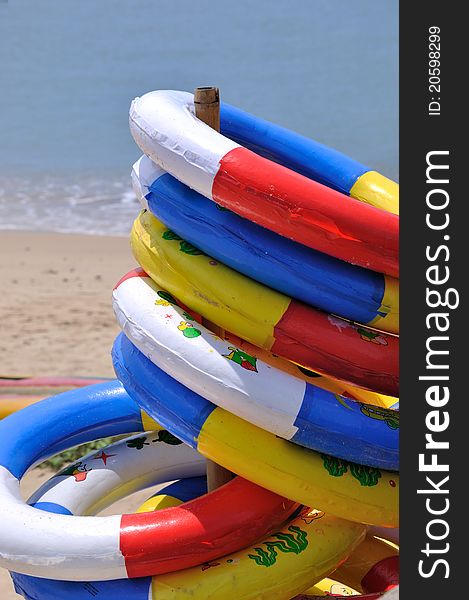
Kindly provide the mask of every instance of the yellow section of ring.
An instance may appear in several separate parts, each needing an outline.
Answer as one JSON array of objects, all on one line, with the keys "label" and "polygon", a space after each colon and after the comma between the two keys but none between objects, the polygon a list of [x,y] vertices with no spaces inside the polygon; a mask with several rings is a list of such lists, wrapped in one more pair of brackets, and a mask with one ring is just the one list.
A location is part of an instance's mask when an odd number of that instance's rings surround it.
[{"label": "yellow section of ring", "polygon": [[340,596],[350,596],[357,595],[360,593],[349,586],[331,578],[325,578],[307,590],[302,593],[306,596],[326,596],[330,597],[331,595]]},{"label": "yellow section of ring", "polygon": [[359,524],[349,522],[315,511],[303,514],[287,524],[278,532],[251,547],[204,565],[177,572],[154,577],[152,584],[152,600],[225,600],[235,597],[239,600],[253,600],[260,597],[259,593],[271,600],[280,600],[294,596],[332,572],[354,549],[362,540],[365,534],[365,528]]},{"label": "yellow section of ring", "polygon": [[361,201],[394,214],[399,214],[399,184],[374,171],[368,171],[358,178],[350,191],[350,196]]},{"label": "yellow section of ring", "polygon": [[380,312],[386,313],[384,317],[378,315],[377,317],[368,323],[368,325],[391,333],[398,334],[399,332],[399,280],[385,275],[385,288],[380,308]]},{"label": "yellow section of ring", "polygon": [[315,506],[319,509],[351,521],[387,527],[398,527],[399,474],[360,465],[315,452],[282,439],[243,420],[220,408],[216,408],[207,418],[199,433],[197,449],[201,454],[241,476],[279,494],[307,506]]},{"label": "yellow section of ring", "polygon": [[[180,239],[170,239],[170,233],[165,239],[163,235],[169,230],[147,211],[143,211],[135,221],[131,235],[131,245],[136,260],[154,281],[207,319],[228,330],[236,330],[240,336],[264,347],[270,347],[274,341],[274,328],[289,306],[291,299],[240,274],[203,254],[193,254],[189,263],[187,259],[187,252],[180,252]],[[228,290],[236,289],[237,295],[249,309],[249,315],[241,313]]]},{"label": "yellow section of ring", "polygon": [[137,509],[136,513],[152,512],[181,505],[184,502],[172,496],[164,494],[159,494],[153,496],[147,500]]}]

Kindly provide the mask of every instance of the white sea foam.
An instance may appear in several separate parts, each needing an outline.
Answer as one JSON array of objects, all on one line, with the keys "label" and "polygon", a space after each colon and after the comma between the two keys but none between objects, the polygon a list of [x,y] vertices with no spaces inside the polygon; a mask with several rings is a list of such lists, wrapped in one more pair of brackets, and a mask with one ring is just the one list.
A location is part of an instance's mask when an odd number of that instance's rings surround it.
[{"label": "white sea foam", "polygon": [[139,205],[131,188],[129,178],[125,177],[112,177],[106,178],[95,174],[84,173],[70,175],[64,174],[58,175],[42,174],[32,177],[0,175],[0,230],[26,230],[92,234],[96,235],[127,235],[138,212]]}]

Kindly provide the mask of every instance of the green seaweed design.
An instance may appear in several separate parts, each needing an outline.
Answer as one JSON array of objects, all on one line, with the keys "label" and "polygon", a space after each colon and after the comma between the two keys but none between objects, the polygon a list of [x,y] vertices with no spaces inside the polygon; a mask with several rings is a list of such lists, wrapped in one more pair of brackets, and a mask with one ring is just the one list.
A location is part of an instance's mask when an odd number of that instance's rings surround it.
[{"label": "green seaweed design", "polygon": [[335,477],[339,477],[343,475],[347,472],[348,465],[347,461],[325,454],[320,454],[324,462],[324,466],[331,476]]},{"label": "green seaweed design", "polygon": [[323,459],[324,466],[331,476],[336,477],[341,477],[350,469],[350,474],[361,483],[359,485],[371,487],[377,485],[382,475],[380,470],[376,468],[349,462],[326,454],[321,454],[321,458]]},{"label": "green seaweed design", "polygon": [[168,229],[163,232],[162,237],[165,240],[170,241],[177,240],[175,241],[180,241],[183,239],[171,230]]},{"label": "green seaweed design", "polygon": [[169,241],[180,241],[180,251],[189,255],[203,255],[204,253],[190,243],[184,240],[174,232],[170,230],[165,230],[162,235],[162,239]]},{"label": "green seaweed design", "polygon": [[194,246],[193,245],[186,241],[181,241],[180,244],[180,251],[189,255],[193,255],[194,256],[199,255],[203,255],[204,253]]},{"label": "green seaweed design", "polygon": [[377,485],[379,480],[381,477],[381,473],[378,469],[371,467],[354,463],[350,463],[350,471],[353,477],[359,481],[362,486],[366,486],[371,487]]},{"label": "green seaweed design", "polygon": [[278,552],[299,554],[305,550],[308,545],[307,533],[297,526],[292,525],[287,529],[292,533],[284,533],[280,532],[272,535],[277,541],[269,541],[264,543],[265,548],[259,547],[254,548],[257,554],[249,554],[248,557],[253,560],[259,566],[269,567],[275,564],[277,560]]}]

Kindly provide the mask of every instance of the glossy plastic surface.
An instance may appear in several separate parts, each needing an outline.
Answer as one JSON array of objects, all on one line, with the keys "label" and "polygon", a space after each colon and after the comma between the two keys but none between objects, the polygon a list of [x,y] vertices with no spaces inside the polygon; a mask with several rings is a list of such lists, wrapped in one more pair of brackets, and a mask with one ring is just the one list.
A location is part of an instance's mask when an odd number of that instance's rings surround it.
[{"label": "glossy plastic surface", "polygon": [[287,297],[248,278],[205,255],[176,237],[148,211],[143,211],[135,221],[131,235],[132,248],[137,261],[156,283],[181,300],[184,304],[215,324],[261,347],[313,370],[373,391],[395,396],[398,392],[398,363],[399,341],[397,337],[354,325],[348,321],[327,314]]}]

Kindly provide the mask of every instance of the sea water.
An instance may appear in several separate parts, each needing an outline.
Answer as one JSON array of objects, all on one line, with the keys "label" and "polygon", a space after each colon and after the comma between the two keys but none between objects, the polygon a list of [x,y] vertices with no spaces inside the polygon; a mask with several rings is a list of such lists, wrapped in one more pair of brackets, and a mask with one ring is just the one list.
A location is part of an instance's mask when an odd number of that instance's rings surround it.
[{"label": "sea water", "polygon": [[206,0],[169,2],[161,0],[12,0],[0,3],[0,229],[44,230],[126,235],[139,208],[130,188],[129,170],[140,154],[128,130],[128,107],[133,98],[153,89],[178,89],[190,91],[201,85],[218,85],[223,100],[334,147],[390,177],[398,178],[398,0],[285,0],[277,2],[262,0]]}]

